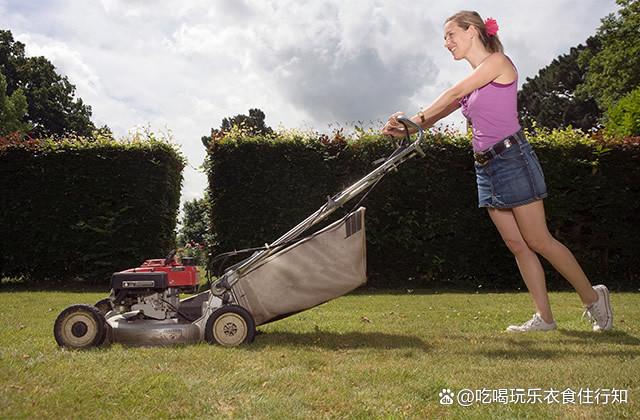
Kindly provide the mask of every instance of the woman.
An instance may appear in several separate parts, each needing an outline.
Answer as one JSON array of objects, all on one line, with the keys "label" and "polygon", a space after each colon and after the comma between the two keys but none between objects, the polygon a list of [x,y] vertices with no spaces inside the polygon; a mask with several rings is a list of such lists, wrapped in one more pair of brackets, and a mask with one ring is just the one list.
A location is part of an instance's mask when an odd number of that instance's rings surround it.
[{"label": "woman", "polygon": [[[549,233],[546,223],[543,201],[547,194],[544,178],[538,159],[524,136],[518,121],[517,106],[517,70],[509,58],[503,54],[502,45],[497,35],[498,27],[494,19],[483,20],[477,12],[462,11],[447,19],[444,28],[445,46],[457,61],[465,59],[473,69],[470,75],[441,94],[431,105],[417,113],[411,119],[425,129],[459,108],[472,125],[474,158],[479,200],[479,207],[486,207],[490,217],[508,248],[514,255],[520,272],[532,298],[537,311],[531,319],[521,325],[511,325],[506,330],[511,332],[548,331],[556,328],[547,293],[544,272],[537,254],[548,260],[575,288],[585,306],[585,314],[589,316],[594,331],[611,329],[613,320],[608,289],[603,285],[592,286],[572,253]],[[398,112],[392,115],[382,130],[383,134],[399,137],[405,136],[404,127],[395,119],[403,113]]]}]

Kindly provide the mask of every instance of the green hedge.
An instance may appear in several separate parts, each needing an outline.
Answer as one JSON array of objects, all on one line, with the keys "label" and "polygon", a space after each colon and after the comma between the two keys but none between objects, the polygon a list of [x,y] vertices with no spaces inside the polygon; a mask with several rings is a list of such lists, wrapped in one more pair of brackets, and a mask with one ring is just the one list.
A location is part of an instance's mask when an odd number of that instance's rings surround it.
[{"label": "green hedge", "polygon": [[[380,287],[421,287],[435,285],[456,288],[515,289],[524,287],[513,259],[484,210],[477,208],[477,194],[469,141],[466,137],[438,134],[430,137],[424,146],[428,158],[411,160],[383,179],[365,201],[367,212],[369,284]],[[210,149],[207,163],[212,231],[216,239],[211,253],[262,245],[277,238],[321,206],[326,199],[373,169],[372,161],[391,153],[395,147],[388,140],[366,133],[353,140],[318,138],[288,133],[279,137],[252,137],[236,133],[216,141]],[[546,206],[550,230],[573,250],[593,282],[606,281],[614,288],[634,289],[640,286],[640,148],[637,143],[609,143],[595,141],[578,131],[540,131],[537,136],[529,136],[543,165],[550,194]],[[568,284],[547,266],[550,288],[565,288]],[[355,200],[344,207],[350,209]]]},{"label": "green hedge", "polygon": [[179,203],[184,157],[167,142],[155,140],[122,142],[105,139],[91,142],[79,139],[60,141],[14,141],[0,146],[0,272],[1,276],[25,278],[35,283],[81,279],[94,284],[106,284],[111,273],[137,265],[146,258],[164,256],[174,245],[176,219]]}]

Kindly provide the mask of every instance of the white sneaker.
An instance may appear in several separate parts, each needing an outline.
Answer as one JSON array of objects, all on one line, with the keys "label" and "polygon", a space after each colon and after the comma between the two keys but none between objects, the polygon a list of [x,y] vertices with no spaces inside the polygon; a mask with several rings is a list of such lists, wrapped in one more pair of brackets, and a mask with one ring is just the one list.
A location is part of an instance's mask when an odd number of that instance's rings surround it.
[{"label": "white sneaker", "polygon": [[597,285],[592,287],[598,296],[598,300],[586,307],[583,316],[589,319],[592,324],[593,331],[610,330],[613,326],[613,315],[610,301],[609,292],[606,286],[602,285]]},{"label": "white sneaker", "polygon": [[549,323],[545,322],[541,316],[537,313],[535,313],[532,318],[521,325],[511,325],[507,327],[506,331],[511,332],[518,332],[541,331],[550,331],[556,329],[556,325],[555,321]]}]

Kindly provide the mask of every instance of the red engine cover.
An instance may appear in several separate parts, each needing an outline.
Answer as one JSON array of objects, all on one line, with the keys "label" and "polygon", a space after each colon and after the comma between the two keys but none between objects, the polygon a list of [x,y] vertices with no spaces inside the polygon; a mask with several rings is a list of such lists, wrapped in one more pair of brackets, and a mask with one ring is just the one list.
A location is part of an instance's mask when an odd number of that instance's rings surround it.
[{"label": "red engine cover", "polygon": [[196,266],[191,265],[185,266],[173,261],[168,265],[165,265],[165,259],[153,259],[147,260],[140,266],[141,267],[124,270],[126,272],[166,272],[168,277],[169,287],[186,288],[197,286],[199,282],[199,274]]}]

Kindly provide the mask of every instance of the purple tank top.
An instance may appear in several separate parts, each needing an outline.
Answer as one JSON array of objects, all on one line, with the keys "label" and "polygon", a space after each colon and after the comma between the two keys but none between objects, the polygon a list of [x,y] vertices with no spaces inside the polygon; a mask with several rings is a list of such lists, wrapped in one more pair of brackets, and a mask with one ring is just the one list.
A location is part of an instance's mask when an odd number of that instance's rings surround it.
[{"label": "purple tank top", "polygon": [[509,84],[503,84],[492,82],[474,91],[462,98],[460,102],[463,115],[471,122],[473,137],[472,143],[474,151],[483,151],[509,136],[519,131],[521,127],[518,120],[517,101],[517,79]]}]

